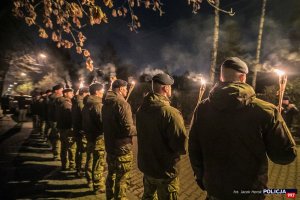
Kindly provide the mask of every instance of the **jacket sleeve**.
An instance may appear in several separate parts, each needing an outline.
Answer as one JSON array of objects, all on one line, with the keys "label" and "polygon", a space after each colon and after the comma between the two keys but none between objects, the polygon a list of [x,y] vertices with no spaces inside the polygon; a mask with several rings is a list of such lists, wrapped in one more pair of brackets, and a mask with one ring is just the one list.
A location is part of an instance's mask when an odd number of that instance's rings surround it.
[{"label": "jacket sleeve", "polygon": [[295,142],[293,138],[282,117],[277,108],[275,108],[274,113],[269,122],[264,133],[264,140],[266,147],[267,154],[268,156],[274,163],[283,165],[288,164],[294,161],[297,155],[296,146]]},{"label": "jacket sleeve", "polygon": [[169,146],[172,150],[174,152],[178,154],[178,155],[182,155],[186,154],[187,148],[187,136],[183,118],[181,114],[178,110],[171,110],[167,115],[166,131],[167,139]]},{"label": "jacket sleeve", "polygon": [[136,127],[134,126],[131,109],[130,105],[126,102],[122,103],[120,103],[118,107],[119,111],[119,120],[121,128],[121,131],[122,137],[127,137],[131,136],[136,135]]},{"label": "jacket sleeve", "polygon": [[205,190],[205,188],[203,184],[203,161],[201,149],[201,144],[199,141],[199,135],[198,135],[200,130],[198,125],[200,123],[197,115],[198,109],[196,109],[196,113],[195,111],[191,124],[191,127],[189,135],[189,144],[188,149],[190,162],[196,179],[196,181],[199,186],[202,190]]}]

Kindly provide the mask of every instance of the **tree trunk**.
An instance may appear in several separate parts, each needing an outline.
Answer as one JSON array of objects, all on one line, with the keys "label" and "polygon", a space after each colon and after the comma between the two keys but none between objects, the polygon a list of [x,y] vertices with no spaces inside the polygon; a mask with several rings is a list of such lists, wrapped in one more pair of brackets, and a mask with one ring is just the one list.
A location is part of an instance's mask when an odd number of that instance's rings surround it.
[{"label": "tree trunk", "polygon": [[[214,27],[214,31],[213,46],[211,56],[210,76],[210,80],[212,84],[214,83],[215,75],[216,64],[217,58],[218,43],[219,37],[219,10],[217,9],[215,9]],[[219,8],[220,2],[219,0],[215,0],[215,5],[218,9]]]},{"label": "tree trunk", "polygon": [[260,65],[259,66],[260,61],[261,47],[262,37],[264,24],[265,16],[265,9],[267,0],[263,0],[262,8],[262,12],[260,20],[259,30],[258,39],[257,45],[256,56],[255,62],[253,68],[253,74],[252,85],[255,90],[256,87],[257,73],[259,69],[258,69]]}]

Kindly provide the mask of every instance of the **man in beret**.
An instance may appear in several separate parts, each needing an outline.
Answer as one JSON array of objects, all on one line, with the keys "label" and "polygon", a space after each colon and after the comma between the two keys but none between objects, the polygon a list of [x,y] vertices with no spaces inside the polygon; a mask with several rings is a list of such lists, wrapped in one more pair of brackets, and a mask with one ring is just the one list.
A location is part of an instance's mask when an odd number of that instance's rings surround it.
[{"label": "man in beret", "polygon": [[89,88],[87,87],[82,87],[81,89],[80,87],[78,94],[73,97],[72,102],[72,123],[73,131],[75,136],[76,144],[76,160],[75,158],[76,164],[76,168],[77,174],[80,178],[84,175],[86,160],[86,152],[87,142],[86,135],[83,130],[82,127],[82,111],[84,104],[83,105],[83,100],[89,93]]},{"label": "man in beret", "polygon": [[180,161],[180,157],[186,153],[187,136],[183,118],[180,112],[175,108],[170,105],[170,98],[172,94],[172,86],[174,82],[173,78],[167,74],[157,74],[152,79],[152,91],[145,96],[142,104],[137,113],[136,120],[138,144],[138,167],[144,174],[143,182],[144,184],[144,193],[142,199],[178,199],[179,187],[179,175],[178,162]]},{"label": "man in beret", "polygon": [[45,113],[44,117],[45,115],[45,126],[43,136],[44,134],[45,139],[48,139],[50,131],[51,131],[51,124],[48,117],[48,114],[49,110],[48,112],[49,97],[51,96],[52,92],[53,91],[49,89],[45,91],[46,95],[44,98],[43,104],[44,104]]},{"label": "man in beret", "polygon": [[57,123],[57,127],[59,131],[60,135],[61,147],[61,156],[62,170],[66,170],[68,169],[72,171],[75,170],[75,158],[76,146],[74,134],[72,130],[72,99],[74,95],[73,90],[74,89],[68,88],[67,88],[63,90],[63,96],[64,98],[57,110],[58,114]]},{"label": "man in beret", "polygon": [[241,194],[240,190],[255,191],[261,191],[267,187],[268,173],[268,158],[275,163],[284,165],[292,162],[296,156],[296,152],[295,143],[283,119],[276,106],[272,104],[256,98],[255,93],[252,87],[246,83],[246,77],[248,72],[248,68],[245,62],[236,57],[232,57],[225,60],[221,67],[220,82],[215,85],[211,91],[208,98],[202,101],[195,110],[194,117],[189,136],[189,155],[191,164],[196,177],[196,181],[200,188],[207,191],[207,199],[237,200],[246,199],[253,199],[257,200],[264,199],[264,194]]},{"label": "man in beret", "polygon": [[106,181],[106,200],[119,199],[126,200],[126,193],[129,182],[129,173],[132,168],[133,155],[132,150],[132,136],[136,134],[136,129],[133,123],[132,113],[131,110],[131,106],[126,102],[125,98],[127,95],[127,82],[120,79],[118,79],[113,82],[112,87],[112,91],[108,91],[104,102],[103,109],[103,124],[105,140],[105,146],[107,154],[108,173]]},{"label": "man in beret", "polygon": [[60,136],[57,127],[57,117],[56,110],[58,107],[58,105],[63,99],[62,93],[63,89],[63,85],[59,84],[54,86],[53,86],[52,90],[53,92],[49,97],[49,101],[47,105],[48,114],[47,112],[49,122],[51,127],[51,130],[49,135],[49,139],[51,143],[53,152],[54,160],[59,160],[60,154]]},{"label": "man in beret", "polygon": [[46,137],[45,133],[46,121],[46,106],[47,96],[46,92],[42,92],[44,91],[40,92],[40,99],[38,101],[38,116],[39,124],[38,122],[39,127],[38,129],[42,137],[44,138]]},{"label": "man in beret", "polygon": [[87,151],[86,172],[86,176],[88,184],[88,187],[93,188],[95,194],[104,193],[105,191],[105,180],[104,176],[105,160],[105,149],[103,132],[102,107],[102,100],[104,92],[102,84],[98,83],[93,83],[89,88],[90,95],[86,96],[83,101],[84,105],[82,112],[82,128],[86,135],[87,141]]},{"label": "man in beret", "polygon": [[294,116],[298,114],[299,112],[298,108],[295,105],[295,104],[290,103],[290,98],[288,96],[284,96],[283,98],[282,105],[282,115],[289,129],[291,130],[294,117]]}]

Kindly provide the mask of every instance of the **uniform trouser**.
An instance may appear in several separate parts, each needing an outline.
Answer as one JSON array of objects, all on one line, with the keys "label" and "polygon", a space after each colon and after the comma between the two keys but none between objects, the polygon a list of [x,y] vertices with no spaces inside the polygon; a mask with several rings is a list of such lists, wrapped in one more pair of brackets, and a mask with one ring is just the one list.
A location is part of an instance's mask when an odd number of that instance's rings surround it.
[{"label": "uniform trouser", "polygon": [[106,196],[107,200],[123,200],[127,199],[126,196],[127,189],[130,181],[130,172],[132,168],[133,155],[132,152],[128,153],[128,154],[120,156],[110,155],[112,154],[107,154],[108,174],[106,180]]},{"label": "uniform trouser", "polygon": [[50,122],[51,126],[51,131],[49,135],[49,139],[51,143],[52,147],[52,151],[55,158],[58,158],[60,154],[61,145],[60,140],[60,134],[57,128],[57,122]]},{"label": "uniform trouser", "polygon": [[88,137],[87,144],[87,152],[86,173],[86,177],[88,182],[93,182],[94,190],[104,190],[105,188],[104,167],[105,169],[105,152],[104,137],[102,136],[95,139],[89,139]]},{"label": "uniform trouser", "polygon": [[86,163],[87,145],[87,140],[85,135],[76,130],[74,132],[76,136],[76,147],[77,145],[76,152],[76,156],[75,160],[76,162],[76,168],[77,172],[84,172]]},{"label": "uniform trouser", "polygon": [[33,115],[32,117],[33,129],[35,132],[39,132],[39,129],[38,131],[39,127],[39,116],[37,115]]},{"label": "uniform trouser", "polygon": [[49,138],[49,135],[51,131],[51,125],[50,121],[46,120],[45,123],[44,133],[43,134],[45,138]]},{"label": "uniform trouser", "polygon": [[43,120],[40,116],[39,118],[39,131],[41,135],[41,136],[45,137],[44,133],[46,124],[44,118]]},{"label": "uniform trouser", "polygon": [[71,129],[63,129],[65,130],[60,130],[61,150],[61,158],[62,168],[67,168],[68,164],[70,168],[74,168],[75,170],[75,161],[76,145],[75,138]]},{"label": "uniform trouser", "polygon": [[19,122],[25,121],[26,119],[27,109],[21,109],[19,110],[19,114],[18,118]]},{"label": "uniform trouser", "polygon": [[144,175],[143,181],[144,187],[144,193],[142,199],[143,200],[158,200],[156,199],[163,200],[176,200],[178,199],[179,189],[179,179],[178,177],[166,179],[158,179],[150,177],[151,176]]}]

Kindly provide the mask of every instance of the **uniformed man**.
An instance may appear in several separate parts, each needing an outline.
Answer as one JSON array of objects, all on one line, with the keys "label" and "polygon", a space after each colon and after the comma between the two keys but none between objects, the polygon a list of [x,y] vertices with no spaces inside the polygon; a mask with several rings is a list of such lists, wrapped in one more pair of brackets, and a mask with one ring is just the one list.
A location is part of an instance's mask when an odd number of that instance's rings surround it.
[{"label": "uniformed man", "polygon": [[87,151],[86,172],[86,176],[88,183],[88,187],[92,188],[96,194],[105,192],[105,180],[104,176],[105,158],[104,160],[105,152],[103,130],[103,125],[101,113],[102,105],[102,100],[104,92],[102,84],[95,83],[89,86],[90,95],[84,98],[84,106],[82,112],[82,123],[83,129],[86,134],[87,140]]},{"label": "uniformed man", "polygon": [[61,148],[61,156],[62,170],[75,170],[75,162],[76,144],[74,134],[72,130],[72,102],[71,100],[74,96],[73,89],[69,88],[67,88],[63,90],[63,97],[64,97],[57,111],[58,112],[57,125],[57,130],[58,128],[60,134]]},{"label": "uniformed man", "polygon": [[290,103],[290,98],[288,96],[284,96],[283,98],[282,105],[282,115],[287,125],[290,130],[292,129],[293,120],[294,118],[299,112],[298,108],[295,105],[295,104]]},{"label": "uniformed man", "polygon": [[46,90],[46,96],[44,98],[43,105],[44,103],[45,111],[45,126],[43,136],[44,134],[45,139],[48,139],[50,131],[51,131],[51,126],[48,116],[49,118],[48,114],[48,110],[49,98],[51,96],[52,92],[52,90]]},{"label": "uniformed man", "polygon": [[84,175],[86,160],[86,149],[87,143],[86,134],[83,132],[82,127],[82,111],[84,104],[83,105],[83,100],[89,93],[89,89],[88,87],[84,87],[79,89],[79,92],[77,96],[76,94],[72,100],[72,126],[76,141],[76,159],[75,157],[76,163],[76,168],[77,174],[80,178]]},{"label": "uniformed man", "polygon": [[208,98],[202,101],[196,109],[189,137],[189,155],[193,170],[195,174],[197,183],[202,190],[206,190],[208,195],[206,200],[242,200],[240,199],[258,200],[265,199],[264,194],[259,194],[249,193],[241,194],[240,190],[255,191],[261,191],[267,187],[268,175],[268,156],[270,160],[278,164],[289,164],[296,158],[296,150],[295,143],[283,119],[276,106],[272,104],[256,98],[255,93],[252,87],[246,83],[246,76],[248,72],[248,68],[246,63],[237,57],[232,57],[225,60],[221,67],[220,83],[217,83],[211,91]]},{"label": "uniformed man", "polygon": [[118,79],[113,82],[112,87],[112,91],[108,91],[104,102],[103,109],[103,124],[105,140],[105,146],[107,154],[108,173],[106,181],[106,196],[107,200],[115,199],[116,200],[126,200],[126,193],[129,182],[129,173],[132,168],[133,155],[132,150],[132,136],[136,134],[136,129],[133,123],[132,114],[130,105],[126,102],[125,98],[127,95],[127,82],[120,79]]},{"label": "uniformed man", "polygon": [[136,119],[138,143],[138,167],[144,174],[143,182],[144,184],[144,193],[142,199],[166,199],[170,200],[174,199],[178,199],[179,188],[178,167],[180,156],[186,154],[187,135],[182,115],[178,110],[170,105],[170,99],[172,92],[171,86],[174,82],[173,78],[165,73],[154,75],[152,82],[152,89],[153,91],[146,95],[142,104],[137,113]]},{"label": "uniformed man", "polygon": [[51,143],[53,152],[54,160],[59,160],[60,154],[60,144],[59,133],[57,129],[57,121],[56,116],[57,118],[56,109],[58,103],[62,100],[62,96],[63,86],[60,84],[53,86],[52,91],[54,92],[53,93],[49,98],[49,103],[47,107],[48,112],[48,116],[49,122],[51,126],[51,131],[49,135],[49,139]]},{"label": "uniformed man", "polygon": [[38,127],[39,125],[38,129],[40,133],[43,138],[45,137],[44,132],[45,134],[45,128],[46,112],[46,98],[47,94],[45,92],[41,91],[40,94],[40,99],[38,101],[38,122],[39,120]]}]

